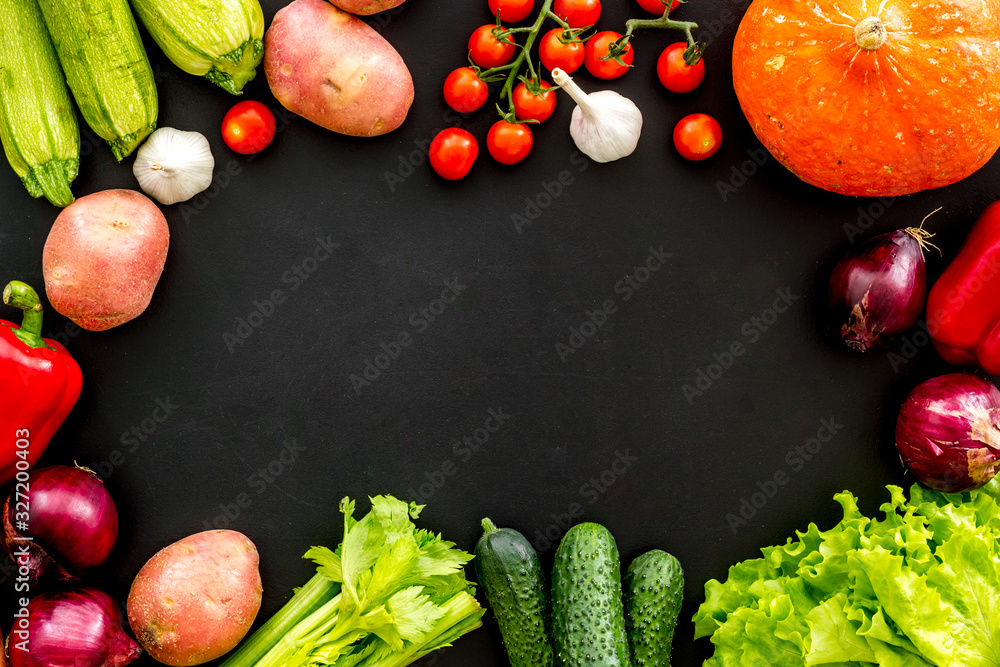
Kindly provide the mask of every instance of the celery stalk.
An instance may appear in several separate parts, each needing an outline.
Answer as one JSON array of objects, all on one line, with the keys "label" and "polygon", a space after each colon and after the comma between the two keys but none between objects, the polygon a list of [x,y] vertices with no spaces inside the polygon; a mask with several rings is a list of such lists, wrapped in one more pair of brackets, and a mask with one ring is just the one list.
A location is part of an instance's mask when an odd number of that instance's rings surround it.
[{"label": "celery stalk", "polygon": [[464,566],[474,557],[433,533],[417,529],[412,520],[417,518],[423,506],[406,504],[390,496],[371,497],[372,511],[360,520],[353,519],[354,503],[345,497],[340,506],[344,517],[344,538],[337,551],[315,546],[305,554],[317,564],[317,575],[270,621],[220,667],[403,667],[480,626],[484,611],[474,598],[474,585],[465,578]]},{"label": "celery stalk", "polygon": [[218,667],[253,667],[276,644],[293,628],[325,604],[339,593],[339,585],[318,574],[312,577],[281,609],[249,638]]}]

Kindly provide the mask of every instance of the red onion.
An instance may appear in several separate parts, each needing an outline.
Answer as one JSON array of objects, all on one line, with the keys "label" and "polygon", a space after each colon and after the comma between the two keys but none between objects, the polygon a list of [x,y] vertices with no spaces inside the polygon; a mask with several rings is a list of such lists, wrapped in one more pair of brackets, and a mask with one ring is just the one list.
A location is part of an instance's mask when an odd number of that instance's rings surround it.
[{"label": "red onion", "polygon": [[888,339],[912,327],[922,311],[926,300],[926,270],[922,250],[932,245],[927,241],[932,235],[921,228],[905,229],[872,237],[843,257],[835,267],[830,279],[828,291],[831,304],[840,327],[840,334],[849,347],[860,352],[884,345]]},{"label": "red onion", "polygon": [[905,400],[897,421],[896,444],[901,458],[921,483],[933,489],[948,493],[956,493],[982,487],[994,477],[1000,464],[1000,391],[990,382],[968,373],[953,373],[934,378],[919,385]]},{"label": "red onion", "polygon": [[111,597],[96,589],[85,588],[74,591],[42,594],[37,596],[15,614],[15,622],[8,640],[10,667],[121,667],[132,662],[142,654],[142,647],[123,632],[120,609]]},{"label": "red onion", "polygon": [[3,507],[4,544],[19,567],[28,567],[27,581],[32,585],[40,578],[50,573],[64,581],[81,575],[88,569],[106,561],[117,539],[118,519],[114,502],[99,478],[88,470],[69,466],[54,466],[33,471],[27,484],[16,484]]}]

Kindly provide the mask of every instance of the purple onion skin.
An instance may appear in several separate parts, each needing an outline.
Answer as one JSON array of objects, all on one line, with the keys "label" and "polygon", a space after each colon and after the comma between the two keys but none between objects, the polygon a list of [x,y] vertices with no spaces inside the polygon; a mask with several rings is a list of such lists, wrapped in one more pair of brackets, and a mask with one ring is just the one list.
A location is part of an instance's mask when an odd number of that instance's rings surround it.
[{"label": "purple onion skin", "polygon": [[[3,539],[8,552],[19,566],[27,565],[30,586],[48,575],[65,581],[73,579],[107,560],[117,539],[118,519],[114,502],[101,480],[88,470],[70,466],[53,466],[32,471],[27,485],[28,520],[23,524],[24,498],[24,486],[16,484],[3,507]],[[16,556],[25,546],[29,552],[27,556]],[[15,540],[19,537],[33,537],[32,541]]]},{"label": "purple onion skin", "polygon": [[991,382],[967,373],[952,373],[928,380],[914,389],[904,402],[897,421],[896,444],[902,460],[920,482],[929,488],[946,493],[957,493],[982,487],[994,477],[1000,464],[1000,391]]},{"label": "purple onion skin", "polygon": [[898,230],[868,239],[843,257],[834,269],[829,282],[828,293],[836,321],[841,325],[840,334],[849,347],[860,352],[885,345],[890,338],[907,330],[915,324],[925,305],[927,289],[926,269],[920,243],[910,230]]},{"label": "purple onion skin", "polygon": [[24,635],[19,636],[19,621],[15,621],[8,643],[10,667],[122,667],[136,660],[142,653],[142,647],[123,632],[120,609],[111,597],[96,589],[84,588],[76,591],[40,594],[28,603],[28,627],[25,631],[28,641],[26,651],[19,647]]}]

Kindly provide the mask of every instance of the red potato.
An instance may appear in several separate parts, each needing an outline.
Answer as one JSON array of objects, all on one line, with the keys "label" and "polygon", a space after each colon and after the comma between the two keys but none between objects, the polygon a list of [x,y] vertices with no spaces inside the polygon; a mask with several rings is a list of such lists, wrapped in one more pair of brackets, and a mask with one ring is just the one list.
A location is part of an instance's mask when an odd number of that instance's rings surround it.
[{"label": "red potato", "polygon": [[327,129],[346,135],[367,137],[385,134],[399,127],[405,119],[414,99],[413,81],[403,59],[385,39],[364,22],[323,0],[296,0],[278,12],[265,36],[264,71],[272,93],[285,108]]},{"label": "red potato", "polygon": [[391,9],[402,4],[406,0],[329,0],[335,5],[341,9],[352,14],[359,15],[370,15]]},{"label": "red potato", "polygon": [[194,534],[167,546],[152,557],[141,569],[133,582],[127,601],[127,612],[129,623],[138,641],[151,656],[164,664],[181,667],[201,664],[218,658],[236,646],[249,630],[260,608],[262,593],[258,553],[253,543],[238,531],[214,530]]},{"label": "red potato", "polygon": [[169,230],[164,216],[152,201],[140,193],[129,190],[108,190],[79,198],[60,213],[50,231],[43,249],[42,265],[46,294],[53,308],[83,328],[92,331],[104,331],[139,316],[148,305],[164,266],[169,244]]}]

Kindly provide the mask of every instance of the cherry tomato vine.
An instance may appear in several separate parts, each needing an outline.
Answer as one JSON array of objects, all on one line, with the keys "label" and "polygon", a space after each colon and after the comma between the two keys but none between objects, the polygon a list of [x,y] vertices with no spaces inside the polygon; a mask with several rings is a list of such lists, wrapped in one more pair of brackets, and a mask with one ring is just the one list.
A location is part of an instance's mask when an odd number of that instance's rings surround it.
[{"label": "cherry tomato vine", "polygon": [[[496,107],[501,120],[491,130],[486,146],[496,160],[508,164],[522,160],[532,148],[531,133],[509,126],[544,122],[555,110],[555,88],[540,77],[543,66],[550,70],[557,67],[570,72],[585,64],[590,72],[600,78],[616,78],[629,70],[632,59],[631,38],[636,30],[652,28],[681,30],[687,38],[682,61],[689,67],[700,65],[704,45],[695,41],[696,22],[671,20],[670,13],[684,0],[638,0],[644,9],[652,12],[658,2],[663,8],[662,15],[651,19],[632,19],[626,22],[625,34],[605,30],[585,36],[598,20],[601,9],[600,0],[544,0],[531,25],[509,28],[502,21],[518,22],[529,17],[534,0],[487,0],[496,23],[480,26],[469,40],[469,67],[459,68],[450,74],[443,88],[448,105],[465,114],[482,107],[487,98],[486,83],[503,82]],[[436,170],[447,178],[458,179],[467,174],[478,153],[474,138],[465,131],[460,135],[446,130],[440,134],[438,164],[431,160]],[[684,86],[692,89],[698,85],[703,68],[692,73],[672,62],[669,90]],[[549,20],[558,26],[546,31],[539,45],[539,67],[534,63],[532,49]]]}]

